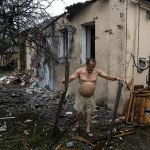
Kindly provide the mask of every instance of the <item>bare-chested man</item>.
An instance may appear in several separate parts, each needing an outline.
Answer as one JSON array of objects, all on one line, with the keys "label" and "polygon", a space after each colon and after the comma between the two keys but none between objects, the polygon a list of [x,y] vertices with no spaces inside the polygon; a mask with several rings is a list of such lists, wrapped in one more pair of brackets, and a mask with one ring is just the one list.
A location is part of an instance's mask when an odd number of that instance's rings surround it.
[{"label": "bare-chested man", "polygon": [[[69,75],[69,82],[73,81],[74,79],[79,78],[79,81],[80,85],[76,93],[76,98],[74,107],[77,112],[77,123],[76,128],[79,128],[81,124],[82,116],[83,112],[86,112],[87,118],[87,125],[86,132],[90,135],[88,136],[92,136],[92,134],[90,130],[91,127],[92,115],[95,110],[95,105],[94,94],[97,77],[100,76],[107,79],[108,80],[110,80],[115,81],[120,79],[117,77],[110,76],[103,72],[102,70],[95,68],[96,64],[96,63],[95,59],[90,58],[92,59],[87,59],[86,63],[86,67],[80,68],[75,71],[70,77]],[[64,83],[65,81],[66,80],[61,81]]]}]

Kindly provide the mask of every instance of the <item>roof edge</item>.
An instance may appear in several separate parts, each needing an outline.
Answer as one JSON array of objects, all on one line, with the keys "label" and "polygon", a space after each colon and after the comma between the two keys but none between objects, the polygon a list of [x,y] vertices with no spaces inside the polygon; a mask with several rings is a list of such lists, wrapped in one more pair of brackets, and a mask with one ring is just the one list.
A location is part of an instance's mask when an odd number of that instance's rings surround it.
[{"label": "roof edge", "polygon": [[97,1],[98,0],[88,0],[84,2],[79,2],[69,6],[65,7],[65,9],[66,9],[68,13],[67,18],[69,19],[70,18],[71,19],[73,15],[80,11],[80,9],[81,11],[83,7],[84,8],[89,5]]},{"label": "roof edge", "polygon": [[139,5],[141,6],[139,7],[141,7],[149,11],[150,11],[150,2],[144,1],[134,0],[130,0],[133,2]]}]

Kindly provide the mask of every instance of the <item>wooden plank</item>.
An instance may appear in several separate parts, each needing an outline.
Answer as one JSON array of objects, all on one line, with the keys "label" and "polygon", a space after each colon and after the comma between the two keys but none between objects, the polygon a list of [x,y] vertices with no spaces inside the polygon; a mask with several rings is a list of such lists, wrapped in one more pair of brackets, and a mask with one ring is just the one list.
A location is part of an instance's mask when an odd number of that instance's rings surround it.
[{"label": "wooden plank", "polygon": [[115,138],[124,136],[129,135],[135,133],[135,131],[130,131],[128,132],[127,132],[119,134],[112,136]]},{"label": "wooden plank", "polygon": [[126,124],[129,120],[129,117],[131,110],[133,99],[133,95],[132,92],[129,100],[128,107],[128,108],[126,116]]},{"label": "wooden plank", "polygon": [[95,147],[95,145],[91,143],[91,142],[84,138],[80,136],[76,136],[75,138],[74,136],[74,139],[84,142],[92,146],[93,147]]},{"label": "wooden plank", "polygon": [[59,144],[55,149],[55,150],[59,150],[62,145],[63,144]]},{"label": "wooden plank", "polygon": [[150,96],[150,91],[135,91],[133,92],[134,96],[140,96],[140,97],[144,96],[148,97],[146,96]]},{"label": "wooden plank", "polygon": [[134,110],[136,101],[136,97],[133,97],[133,101],[131,113],[131,122],[134,122],[134,115],[135,111]]},{"label": "wooden plank", "polygon": [[125,114],[126,122],[126,124],[129,120],[129,116],[131,111],[131,108],[133,100],[133,93],[131,89],[131,87],[133,83],[133,79],[131,79],[131,80],[128,84],[125,80],[125,82],[127,86],[128,91],[129,89],[130,95],[130,96],[128,104],[127,113]]},{"label": "wooden plank", "polygon": [[146,101],[145,99],[146,103],[145,101],[144,113],[143,120],[143,124],[149,124],[150,122],[150,112],[146,113],[145,110],[150,110],[150,97],[147,97]]}]

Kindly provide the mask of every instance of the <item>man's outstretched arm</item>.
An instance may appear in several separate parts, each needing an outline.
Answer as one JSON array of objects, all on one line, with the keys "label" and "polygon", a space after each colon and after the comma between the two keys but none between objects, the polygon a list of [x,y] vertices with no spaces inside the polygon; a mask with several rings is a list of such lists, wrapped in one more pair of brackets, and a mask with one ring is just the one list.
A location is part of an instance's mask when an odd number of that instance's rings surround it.
[{"label": "man's outstretched arm", "polygon": [[108,80],[116,81],[117,80],[122,80],[120,78],[113,76],[108,75],[102,71],[98,69],[97,68],[98,74],[98,75]]},{"label": "man's outstretched arm", "polygon": [[[73,81],[74,80],[79,77],[79,75],[80,69],[77,69],[73,74],[69,76],[68,81],[69,82]],[[63,78],[62,83],[65,83],[65,79],[64,80]]]}]

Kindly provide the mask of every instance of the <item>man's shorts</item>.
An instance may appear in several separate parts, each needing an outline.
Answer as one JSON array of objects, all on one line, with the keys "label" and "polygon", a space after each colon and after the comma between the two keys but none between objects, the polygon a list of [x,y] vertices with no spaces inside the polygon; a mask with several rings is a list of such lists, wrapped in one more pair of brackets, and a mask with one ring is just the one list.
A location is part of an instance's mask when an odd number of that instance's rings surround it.
[{"label": "man's shorts", "polygon": [[77,89],[75,103],[74,107],[77,112],[84,112],[84,111],[88,114],[92,114],[95,110],[96,106],[95,103],[95,99],[94,95],[90,96],[91,97],[86,97],[81,95]]}]

